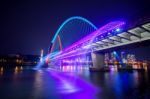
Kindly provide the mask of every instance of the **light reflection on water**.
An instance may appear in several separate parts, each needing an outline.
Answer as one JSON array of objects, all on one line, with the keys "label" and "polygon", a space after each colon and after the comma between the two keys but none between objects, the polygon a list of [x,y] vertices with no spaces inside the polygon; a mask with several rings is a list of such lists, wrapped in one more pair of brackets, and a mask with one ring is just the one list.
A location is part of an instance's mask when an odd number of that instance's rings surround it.
[{"label": "light reflection on water", "polygon": [[87,99],[122,99],[127,98],[125,99],[142,98],[149,97],[150,91],[149,79],[149,75],[148,72],[118,72],[114,71],[110,72],[95,72],[91,73],[87,70],[80,67],[73,70],[74,67],[67,67],[68,72],[63,70],[59,71],[51,69],[40,70],[34,71],[36,70],[24,70],[26,69],[20,70],[16,69],[18,73],[2,70],[4,75],[0,75],[0,98],[2,99],[1,97],[7,98],[24,99],[82,99],[80,98]]},{"label": "light reflection on water", "polygon": [[63,65],[65,66],[59,66],[59,70],[63,71],[64,72],[81,72],[81,73],[85,71],[88,71],[89,70],[89,66],[84,65],[86,66],[78,65],[79,66],[71,65],[65,65],[67,66]]},{"label": "light reflection on water", "polygon": [[93,98],[98,90],[97,91],[96,87],[88,82],[85,81],[76,75],[79,73],[82,73],[80,72],[66,72],[66,70],[64,74],[64,72],[55,73],[57,72],[50,72],[50,73],[55,79],[56,77],[58,82],[59,80],[61,83],[59,87],[59,92],[60,92],[67,95],[68,95],[70,92],[71,96],[69,99],[72,97],[74,99],[74,98],[77,99],[81,98],[82,95],[82,98],[91,99]]}]

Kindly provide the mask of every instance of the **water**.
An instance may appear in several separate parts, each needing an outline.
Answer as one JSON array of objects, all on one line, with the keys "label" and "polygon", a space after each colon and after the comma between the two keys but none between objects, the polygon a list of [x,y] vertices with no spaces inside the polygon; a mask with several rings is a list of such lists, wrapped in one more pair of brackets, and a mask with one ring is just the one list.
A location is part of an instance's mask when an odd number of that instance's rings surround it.
[{"label": "water", "polygon": [[99,72],[91,73],[86,70],[82,70],[74,72],[62,72],[51,69],[36,70],[30,69],[25,69],[23,70],[16,70],[0,71],[0,99],[149,99],[150,97],[150,74],[147,72],[114,72],[116,71],[109,72],[105,72],[97,73]]}]

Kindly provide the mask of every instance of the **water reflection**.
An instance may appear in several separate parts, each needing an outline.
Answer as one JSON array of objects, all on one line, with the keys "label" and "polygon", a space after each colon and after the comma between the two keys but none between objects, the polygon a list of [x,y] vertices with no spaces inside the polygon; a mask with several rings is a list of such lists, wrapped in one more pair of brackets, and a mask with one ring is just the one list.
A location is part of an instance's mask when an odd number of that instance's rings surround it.
[{"label": "water reflection", "polygon": [[64,72],[81,72],[89,70],[89,66],[84,65],[86,66],[81,65],[75,66],[77,65],[62,65],[64,66],[59,66],[59,69]]},{"label": "water reflection", "polygon": [[[33,88],[37,90],[35,90],[33,91],[32,96],[34,98],[38,98],[39,94],[44,94],[49,97],[55,97],[56,99],[62,97],[64,98],[62,99],[77,99],[81,98],[81,96],[86,99],[93,99],[96,95],[97,90],[95,86],[84,80],[80,78],[76,75],[71,73],[62,72],[50,69],[48,70],[38,70],[35,75],[35,79]],[[48,92],[50,93],[47,93]],[[49,94],[51,95],[48,95]]]},{"label": "water reflection", "polygon": [[[146,97],[148,97],[145,99],[149,99],[150,90],[150,86],[149,73],[147,72],[139,72],[135,71],[131,72],[118,72],[114,70],[115,71],[107,72],[94,72],[90,73],[86,69],[79,67],[74,69],[73,70],[74,66],[70,67],[62,67],[61,69],[62,71],[52,69],[34,70],[26,70],[20,67],[15,67],[12,72],[8,71],[5,71],[5,69],[0,68],[0,72],[4,72],[3,73],[0,77],[0,85],[1,83],[0,90],[0,97],[8,98],[12,97],[16,99],[16,98],[23,99],[81,99],[79,98],[88,99],[136,99],[134,98],[142,99]],[[67,71],[63,71],[62,68],[67,68],[68,72]]]},{"label": "water reflection", "polygon": [[22,73],[23,67],[21,66],[16,66],[14,69],[14,74],[16,74],[16,75],[20,73]]},{"label": "water reflection", "polygon": [[[90,80],[88,80],[97,86],[101,88],[101,93],[97,95],[99,96],[97,97],[101,97],[103,99],[109,99],[111,96],[111,99],[137,99],[137,96],[140,96],[144,98],[150,96],[146,94],[149,93],[150,95],[150,87],[149,83],[150,83],[147,72],[140,72],[135,71],[131,72],[116,72],[94,73],[90,73]],[[141,92],[140,93],[142,87],[143,91]]]},{"label": "water reflection", "polygon": [[4,70],[2,66],[0,69],[0,75],[3,75],[3,72]]}]

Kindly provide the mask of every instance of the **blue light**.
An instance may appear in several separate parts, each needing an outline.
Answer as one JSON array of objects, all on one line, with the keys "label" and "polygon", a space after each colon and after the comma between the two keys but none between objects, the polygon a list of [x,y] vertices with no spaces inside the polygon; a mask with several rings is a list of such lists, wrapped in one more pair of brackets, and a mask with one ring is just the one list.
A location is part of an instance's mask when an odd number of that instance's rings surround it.
[{"label": "blue light", "polygon": [[117,52],[115,50],[114,53],[113,51],[114,55],[117,55]]},{"label": "blue light", "polygon": [[122,30],[119,28],[117,28],[116,31],[119,32]]},{"label": "blue light", "polygon": [[110,31],[108,34],[109,35],[111,35]]},{"label": "blue light", "polygon": [[75,19],[83,21],[89,24],[90,25],[96,30],[98,29],[95,25],[88,20],[82,17],[78,16],[74,16],[67,19],[67,20],[62,23],[56,32],[51,42],[54,43],[55,40],[57,36],[63,27],[69,22],[73,20],[77,20]]}]

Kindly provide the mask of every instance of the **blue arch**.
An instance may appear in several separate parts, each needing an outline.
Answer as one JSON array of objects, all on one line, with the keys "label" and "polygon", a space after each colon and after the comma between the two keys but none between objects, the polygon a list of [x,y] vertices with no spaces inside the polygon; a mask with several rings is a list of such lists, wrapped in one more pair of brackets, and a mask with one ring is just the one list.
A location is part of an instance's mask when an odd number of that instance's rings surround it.
[{"label": "blue arch", "polygon": [[54,43],[55,40],[57,36],[63,27],[69,22],[73,20],[77,20],[75,19],[80,20],[81,20],[89,24],[90,25],[96,30],[98,29],[93,23],[86,19],[82,17],[78,16],[75,16],[71,17],[64,21],[60,26],[56,32],[51,42]]}]

